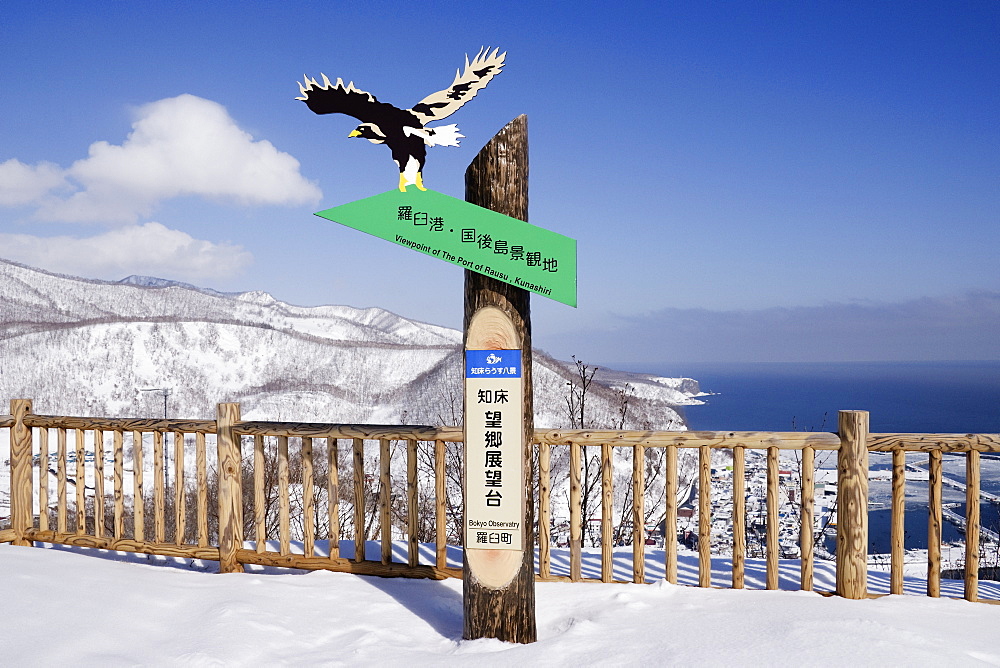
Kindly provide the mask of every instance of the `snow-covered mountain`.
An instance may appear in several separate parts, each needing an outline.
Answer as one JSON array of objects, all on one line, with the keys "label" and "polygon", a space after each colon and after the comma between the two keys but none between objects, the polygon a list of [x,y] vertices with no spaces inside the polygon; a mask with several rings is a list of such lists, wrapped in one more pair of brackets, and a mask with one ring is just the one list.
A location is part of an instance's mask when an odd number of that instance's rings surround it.
[{"label": "snow-covered mountain", "polygon": [[[461,332],[407,319],[378,308],[359,309],[347,306],[298,307],[277,300],[263,292],[228,294],[155,278],[132,276],[115,283],[63,276],[0,260],[0,401],[32,397],[35,411],[44,414],[162,417],[164,389],[169,390],[167,409],[170,417],[211,418],[219,401],[240,401],[244,418],[355,423],[459,424],[461,416]],[[588,421],[598,428],[618,423],[625,385],[629,402],[624,426],[635,428],[684,429],[679,406],[699,403],[697,381],[617,372],[598,373],[588,395]],[[536,350],[534,360],[536,427],[568,427],[567,392],[575,368]]]}]

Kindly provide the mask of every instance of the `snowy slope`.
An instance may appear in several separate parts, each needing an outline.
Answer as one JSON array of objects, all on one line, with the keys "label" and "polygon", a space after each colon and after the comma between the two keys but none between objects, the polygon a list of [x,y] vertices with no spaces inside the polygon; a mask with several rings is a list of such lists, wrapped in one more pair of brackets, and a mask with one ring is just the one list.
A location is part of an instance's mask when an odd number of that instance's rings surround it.
[{"label": "snowy slope", "polygon": [[[169,388],[169,417],[211,418],[218,402],[240,401],[246,418],[329,422],[457,424],[461,413],[461,332],[411,320],[378,308],[360,309],[347,306],[300,307],[281,302],[261,291],[231,295],[148,277],[130,277],[119,282],[94,281],[58,275],[0,260],[0,399],[33,398],[36,413],[150,417],[162,415],[162,394],[141,389]],[[612,373],[598,376],[588,399],[594,426],[610,425],[618,414],[621,387],[631,387],[626,427],[684,429],[679,406],[697,403],[698,383],[689,379],[667,379],[637,374]],[[571,369],[537,350],[534,365],[536,427],[567,426],[566,391]]]},{"label": "snowy slope", "polygon": [[[515,646],[490,639],[462,640],[462,581],[396,580],[321,572],[306,574],[269,574],[265,571],[227,576],[190,570],[214,565],[175,561],[172,569],[139,564],[168,563],[162,558],[94,552],[104,559],[64,551],[0,545],[7,615],[1,642],[5,665],[322,666],[784,666],[1000,666],[996,629],[1000,626],[1000,606],[908,595],[856,601],[803,592],[702,589],[658,583],[650,585],[541,583],[536,586],[538,643]],[[748,582],[763,580],[759,561],[748,561]],[[696,569],[691,556],[682,556],[682,577]],[[817,574],[819,587],[832,585],[829,569]]]}]

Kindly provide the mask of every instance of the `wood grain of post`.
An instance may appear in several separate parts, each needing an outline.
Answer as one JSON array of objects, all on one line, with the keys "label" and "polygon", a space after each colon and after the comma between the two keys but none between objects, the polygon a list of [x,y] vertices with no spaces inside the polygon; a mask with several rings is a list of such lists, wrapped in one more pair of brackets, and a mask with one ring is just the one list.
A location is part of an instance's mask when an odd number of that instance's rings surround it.
[{"label": "wood grain of post", "polygon": [[252,460],[253,470],[254,514],[255,547],[256,553],[263,553],[267,547],[266,523],[267,515],[265,480],[266,465],[265,452],[265,436],[256,433],[253,438],[253,456]]},{"label": "wood grain of post", "polygon": [[236,555],[242,563],[309,570],[324,570],[370,576],[385,577],[422,578],[439,580],[450,578],[461,578],[461,570],[456,568],[440,569],[434,566],[420,565],[413,568],[404,563],[395,563],[383,564],[377,561],[356,561],[338,558],[332,560],[327,557],[307,557],[299,554],[281,555],[271,552],[260,554],[250,550],[240,550]]},{"label": "wood grain of post", "polygon": [[539,491],[539,518],[538,522],[539,528],[538,544],[539,554],[539,576],[544,577],[551,576],[551,557],[550,552],[551,544],[551,445],[544,443],[538,446],[539,477],[538,481]]},{"label": "wood grain of post", "polygon": [[893,462],[891,507],[890,548],[890,594],[903,594],[904,575],[905,537],[905,520],[906,460],[906,451],[900,448],[892,450]]},{"label": "wood grain of post", "polygon": [[86,476],[85,461],[86,457],[85,448],[85,431],[78,428],[75,432],[75,441],[76,445],[75,454],[76,459],[74,484],[75,490],[75,534],[80,535],[86,534]]},{"label": "wood grain of post", "polygon": [[980,558],[980,526],[981,522],[980,501],[980,453],[976,451],[971,451],[966,454],[966,512],[964,598],[969,601],[977,601]]},{"label": "wood grain of post", "polygon": [[571,429],[549,429],[535,431],[535,442],[546,442],[552,445],[565,445],[575,442],[584,445],[599,445],[607,443],[615,447],[631,447],[636,444],[652,447],[699,448],[707,446],[713,449],[725,449],[739,447],[762,449],[774,447],[784,450],[800,450],[806,447],[811,447],[817,450],[837,450],[840,444],[835,434],[824,432],[755,432],[657,431]]},{"label": "wood grain of post", "polygon": [[[133,459],[132,465],[133,473],[133,536],[135,541],[144,542],[144,513],[145,509],[143,472],[144,468],[143,454],[143,442],[142,433],[138,431],[132,431]],[[65,525],[60,525],[59,532],[65,532]]]},{"label": "wood grain of post", "polygon": [[208,530],[208,486],[206,440],[204,433],[199,432],[195,434],[196,456],[197,515],[197,543],[199,547],[205,547],[209,545]]},{"label": "wood grain of post", "polygon": [[[496,308],[503,312],[514,326],[522,356],[522,394],[521,417],[523,525],[519,567],[511,581],[500,590],[491,590],[475,581],[474,573],[487,571],[470,565],[472,551],[468,549],[464,566],[463,599],[464,638],[494,637],[502,641],[528,643],[536,641],[534,569],[534,480],[532,448],[533,436],[532,338],[530,312],[530,294],[524,289],[466,270],[464,296],[464,347],[468,348],[471,340],[470,324],[477,313],[487,308]],[[527,117],[522,115],[514,119],[498,132],[475,157],[465,173],[466,201],[527,222],[528,165]],[[490,550],[481,550],[489,556]]]},{"label": "wood grain of post", "polygon": [[338,459],[339,453],[338,440],[334,438],[327,438],[327,470],[328,526],[329,542],[328,555],[330,559],[340,559],[340,548],[339,544],[341,529],[339,514],[339,464]]},{"label": "wood grain of post", "polygon": [[439,439],[434,441],[435,500],[435,522],[436,562],[437,568],[445,568],[447,564],[447,539],[446,532],[447,494],[446,487],[445,454],[446,442]]},{"label": "wood grain of post", "polygon": [[711,554],[711,448],[707,445],[699,446],[698,518],[698,587],[711,587],[711,571],[712,567]]},{"label": "wood grain of post", "polygon": [[116,541],[124,538],[124,435],[121,430],[115,430],[113,434],[114,482],[114,519],[113,534]]},{"label": "wood grain of post", "polygon": [[406,481],[407,503],[407,550],[408,564],[412,567],[419,565],[419,545],[418,538],[419,512],[419,496],[417,470],[417,454],[418,442],[414,439],[407,439],[407,476]]},{"label": "wood grain of post", "polygon": [[884,434],[870,434],[867,440],[868,451],[891,452],[899,447],[908,452],[966,452],[971,451],[1000,453],[1000,434],[937,434],[915,433],[909,434],[888,433]]},{"label": "wood grain of post", "polygon": [[779,499],[779,463],[778,448],[771,447],[767,451],[766,504],[766,589],[773,590],[778,589],[779,577],[779,519],[778,515]]},{"label": "wood grain of post", "polygon": [[[391,441],[413,439],[420,441],[441,440],[452,442],[462,442],[462,427],[446,426],[439,427],[422,425],[376,425],[325,423],[242,421],[237,427],[237,433],[244,435],[254,435],[300,437],[375,440],[386,439]],[[195,429],[184,429],[189,432]]]},{"label": "wood grain of post", "polygon": [[164,453],[164,440],[162,431],[153,432],[154,460],[154,540],[159,543],[165,542],[165,487],[164,474],[165,470]]},{"label": "wood grain of post", "polygon": [[390,505],[391,507],[390,444],[389,439],[380,439],[379,458],[379,493],[378,500],[380,535],[381,562],[386,565],[392,561],[391,526]]},{"label": "wood grain of post", "polygon": [[642,584],[645,580],[645,508],[644,504],[645,500],[645,448],[641,445],[634,445],[633,450],[632,497],[633,502],[632,513],[633,530],[632,534],[633,552],[633,582]]},{"label": "wood grain of post", "polygon": [[365,561],[366,552],[365,505],[364,440],[360,438],[353,438],[353,467],[354,489],[354,511],[355,553],[354,558],[355,562]]},{"label": "wood grain of post", "polygon": [[928,511],[928,544],[927,567],[927,596],[940,597],[941,563],[941,553],[943,518],[942,491],[942,454],[940,450],[929,452]]},{"label": "wood grain of post", "polygon": [[743,589],[745,582],[746,534],[746,490],[745,467],[745,446],[735,446],[733,450],[733,548],[732,569],[732,588],[737,589]]},{"label": "wood grain of post", "polygon": [[11,528],[15,531],[14,545],[25,546],[30,545],[27,535],[33,524],[32,491],[32,430],[25,422],[25,417],[32,412],[32,401],[27,399],[10,400],[10,409],[15,421],[10,433],[10,500]]},{"label": "wood grain of post", "polygon": [[290,543],[290,521],[289,488],[290,482],[288,457],[289,453],[288,436],[278,436],[277,441],[278,496],[279,510],[279,554],[284,555],[291,554]]},{"label": "wood grain of post", "polygon": [[214,547],[204,548],[186,545],[179,546],[172,543],[161,543],[126,539],[118,540],[106,537],[101,538],[91,535],[78,535],[74,533],[64,533],[53,531],[44,531],[31,529],[28,533],[29,539],[36,541],[115,551],[131,552],[154,555],[192,559],[219,560],[219,549]]},{"label": "wood grain of post", "polygon": [[185,543],[186,521],[185,448],[185,433],[175,431],[173,435],[174,453],[174,516],[175,544],[180,545]]},{"label": "wood grain of post", "polygon": [[303,542],[303,551],[305,556],[310,557],[314,556],[315,544],[315,505],[314,482],[313,449],[313,438],[304,436],[301,440],[302,482]]},{"label": "wood grain of post", "polygon": [[39,530],[49,530],[49,429],[39,429],[39,460],[40,464],[39,469],[38,484],[39,506]]},{"label": "wood grain of post", "polygon": [[240,404],[224,403],[217,406],[217,450],[219,473],[219,539],[220,573],[243,572],[243,566],[238,560],[237,553],[242,547],[243,536],[242,493],[242,477],[241,456],[239,438],[235,432],[234,425],[240,421]]},{"label": "wood grain of post", "polygon": [[94,535],[99,538],[104,537],[104,517],[105,513],[104,494],[104,461],[103,430],[93,430],[94,446]]},{"label": "wood grain of post", "polygon": [[57,531],[61,533],[68,533],[67,503],[67,468],[68,464],[67,457],[68,448],[67,441],[67,430],[60,427],[57,431]]},{"label": "wood grain of post", "polygon": [[814,529],[815,525],[814,514],[815,488],[815,452],[812,447],[803,448],[800,475],[800,563],[800,590],[809,591],[813,590],[814,572]]},{"label": "wood grain of post", "polygon": [[118,429],[125,431],[151,432],[158,431],[164,432],[177,431],[192,433],[196,432],[215,433],[216,425],[215,421],[172,419],[168,420],[154,419],[120,418],[65,416],[53,416],[32,414],[27,421],[28,426],[39,428],[58,428],[90,430],[97,429],[111,431]]},{"label": "wood grain of post", "polygon": [[570,443],[570,535],[569,539],[570,557],[570,578],[574,581],[580,580],[582,576],[582,494],[581,471],[581,452],[582,446],[578,443]]},{"label": "wood grain of post", "polygon": [[612,449],[610,444],[601,444],[601,565],[602,581],[611,582],[613,578],[613,537],[612,533],[613,511],[613,474]]},{"label": "wood grain of post", "polygon": [[841,446],[838,452],[838,495],[837,558],[837,594],[853,600],[865,598],[867,594],[868,489],[868,454],[867,443],[869,419],[868,411],[840,411],[838,420]]},{"label": "wood grain of post", "polygon": [[668,447],[666,451],[665,494],[665,517],[664,521],[665,529],[664,541],[665,579],[672,584],[678,584],[677,546],[678,472],[677,451],[676,447]]}]

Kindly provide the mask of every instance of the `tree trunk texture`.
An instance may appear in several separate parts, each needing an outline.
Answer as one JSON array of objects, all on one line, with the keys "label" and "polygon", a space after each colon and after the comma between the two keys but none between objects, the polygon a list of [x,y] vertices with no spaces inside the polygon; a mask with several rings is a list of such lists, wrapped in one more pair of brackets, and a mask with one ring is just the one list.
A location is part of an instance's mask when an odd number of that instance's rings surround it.
[{"label": "tree trunk texture", "polygon": [[[524,392],[523,459],[525,507],[521,566],[511,582],[500,590],[484,586],[472,575],[467,558],[463,570],[464,639],[491,637],[509,642],[528,643],[536,641],[534,579],[534,558],[532,440],[534,429],[533,421],[530,294],[524,289],[466,270],[465,275],[465,305],[464,320],[466,336],[473,316],[482,307],[495,306],[510,316],[521,339]],[[469,202],[527,222],[528,161],[527,150],[527,116],[521,115],[504,127],[480,152],[466,171],[466,198]]]}]

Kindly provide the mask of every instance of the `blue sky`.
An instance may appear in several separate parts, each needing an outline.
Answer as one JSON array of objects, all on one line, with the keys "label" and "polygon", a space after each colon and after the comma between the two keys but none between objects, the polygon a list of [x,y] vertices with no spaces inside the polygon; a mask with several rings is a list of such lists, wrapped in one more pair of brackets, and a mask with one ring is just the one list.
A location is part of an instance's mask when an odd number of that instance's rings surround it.
[{"label": "blue sky", "polygon": [[0,257],[54,271],[109,280],[139,272],[225,290],[263,290],[293,304],[379,306],[412,318],[455,327],[461,325],[462,270],[313,216],[313,212],[392,189],[398,178],[387,148],[345,138],[357,123],[344,116],[316,116],[295,99],[302,74],[340,77],[403,108],[448,85],[464,57],[489,44],[508,51],[505,70],[452,118],[465,136],[461,148],[430,148],[424,180],[434,190],[463,198],[463,171],[484,143],[510,119],[528,114],[531,158],[530,222],[579,240],[579,309],[533,297],[535,344],[562,359],[574,354],[599,363],[1000,358],[1000,2],[975,2],[668,2],[589,6],[583,3],[87,2],[5,3],[0,24]]}]

